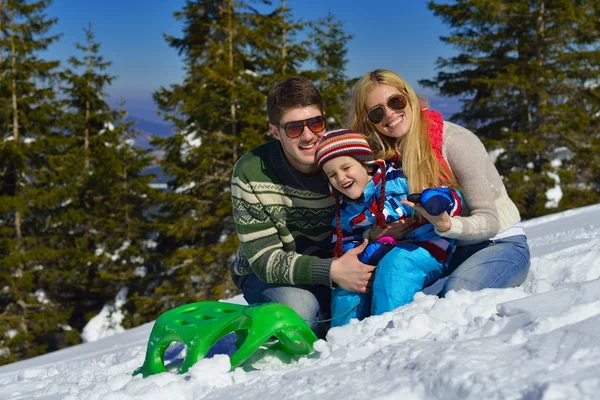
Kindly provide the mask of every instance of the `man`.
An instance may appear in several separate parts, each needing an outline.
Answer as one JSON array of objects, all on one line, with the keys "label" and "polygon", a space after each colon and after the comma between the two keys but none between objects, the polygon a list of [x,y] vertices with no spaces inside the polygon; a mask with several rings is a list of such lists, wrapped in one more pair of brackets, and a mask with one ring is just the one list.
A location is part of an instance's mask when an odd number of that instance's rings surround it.
[{"label": "man", "polygon": [[241,157],[234,168],[232,179],[233,214],[240,243],[237,260],[231,266],[232,279],[249,304],[276,302],[290,306],[307,322],[319,337],[325,337],[330,306],[332,284],[354,292],[366,292],[374,267],[360,262],[356,256],[366,247],[366,242],[337,259],[333,258],[330,225],[335,212],[335,204],[325,176],[319,171],[316,160],[316,151],[326,129],[322,99],[317,89],[307,80],[301,77],[292,77],[277,83],[268,94],[267,105],[270,131],[276,140],[258,146]]}]

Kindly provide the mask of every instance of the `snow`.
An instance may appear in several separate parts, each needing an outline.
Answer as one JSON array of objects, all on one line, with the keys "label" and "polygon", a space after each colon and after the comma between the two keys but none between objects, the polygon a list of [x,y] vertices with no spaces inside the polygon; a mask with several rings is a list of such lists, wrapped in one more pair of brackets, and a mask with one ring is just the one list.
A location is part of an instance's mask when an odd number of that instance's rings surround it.
[{"label": "snow", "polygon": [[84,328],[81,336],[84,343],[85,342],[93,342],[106,337],[111,336],[117,333],[121,333],[125,330],[121,324],[124,318],[122,309],[126,302],[128,291],[127,287],[122,287],[116,295],[114,303],[105,305],[99,314],[93,317]]},{"label": "snow", "polygon": [[[550,164],[553,168],[555,172],[547,172],[547,174],[556,184],[552,187],[547,189],[545,193],[547,200],[544,207],[549,209],[554,208],[558,208],[563,195],[560,178],[560,177],[556,171],[562,166],[563,160],[569,160],[576,154],[565,147],[559,147],[554,149],[552,159],[550,160]],[[495,164],[500,156],[506,152],[504,148],[496,148],[487,152],[491,161]],[[526,163],[526,168],[530,170],[534,168],[533,162]],[[526,175],[522,177],[525,182],[527,182],[532,178]],[[517,169],[514,166],[513,171]]]},{"label": "snow", "polygon": [[178,135],[182,135],[183,141],[180,151],[181,159],[185,161],[191,157],[193,150],[201,146],[202,144],[202,139],[199,135],[195,127],[196,125],[195,123],[191,123],[188,127],[179,132]]},{"label": "snow", "polygon": [[190,182],[177,188],[175,188],[175,192],[178,193],[185,193],[189,191],[195,187],[196,186],[196,182],[192,181],[193,182]]},{"label": "snow", "polygon": [[34,296],[39,304],[47,304],[49,303],[49,299],[48,299],[45,291],[40,289],[39,289],[34,292]]},{"label": "snow", "polygon": [[555,186],[547,190],[545,194],[548,200],[545,204],[545,208],[557,208],[559,205],[561,198],[562,200],[563,194],[562,189],[560,185],[560,179],[559,175],[553,172],[548,172],[547,175],[555,181]]},{"label": "snow", "polygon": [[161,190],[167,190],[168,188],[168,184],[164,183],[150,183],[149,186],[154,189]]},{"label": "snow", "polygon": [[496,164],[497,161],[499,156],[506,152],[504,148],[497,148],[488,152],[488,155],[493,163]]},{"label": "snow", "polygon": [[[99,135],[100,135],[104,134],[107,130],[112,131],[115,129],[115,128],[112,122],[108,121],[104,123],[104,128],[99,131]],[[110,143],[106,143],[105,141],[105,144],[109,147],[110,147]]]},{"label": "snow", "polygon": [[[273,351],[259,350],[244,367],[229,373],[229,355],[221,354],[199,361],[184,375],[174,370],[145,378],[131,375],[143,362],[152,323],[81,345],[0,367],[0,399],[114,399],[261,399],[405,399],[600,399],[600,260],[600,204],[529,220],[524,223],[532,253],[532,267],[526,282],[519,288],[451,292],[444,298],[418,293],[412,303],[389,313],[330,330],[326,341],[315,342],[315,352],[305,357],[293,357]],[[165,356],[167,365],[172,366],[182,357],[181,346],[170,346]],[[213,348],[213,353],[231,353],[232,340],[227,337]],[[95,328],[97,338],[103,337],[106,328],[99,323]],[[238,296],[228,300],[243,304],[243,299]]]}]

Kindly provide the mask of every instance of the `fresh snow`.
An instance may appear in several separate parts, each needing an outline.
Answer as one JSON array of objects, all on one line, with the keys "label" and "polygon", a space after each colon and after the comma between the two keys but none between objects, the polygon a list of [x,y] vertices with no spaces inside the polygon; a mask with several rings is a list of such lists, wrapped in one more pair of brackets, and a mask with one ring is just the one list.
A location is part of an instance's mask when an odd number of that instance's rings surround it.
[{"label": "fresh snow", "polygon": [[[326,341],[316,341],[314,354],[292,358],[276,352],[259,350],[245,367],[229,373],[229,356],[222,353],[200,361],[185,374],[177,374],[176,369],[144,379],[131,373],[143,363],[152,323],[106,337],[100,332],[87,334],[103,339],[0,367],[0,399],[95,399],[110,400],[140,399],[149,400],[178,399],[368,399],[600,399],[600,208],[600,204],[526,221],[525,226],[532,252],[532,267],[526,282],[519,288],[451,292],[444,298],[418,293],[413,303],[386,314],[330,330]],[[173,345],[166,351],[167,366],[181,365],[181,346]],[[212,353],[232,352],[232,340],[227,336]],[[243,303],[241,296],[226,301]],[[96,324],[98,330],[107,329],[104,324]]]}]

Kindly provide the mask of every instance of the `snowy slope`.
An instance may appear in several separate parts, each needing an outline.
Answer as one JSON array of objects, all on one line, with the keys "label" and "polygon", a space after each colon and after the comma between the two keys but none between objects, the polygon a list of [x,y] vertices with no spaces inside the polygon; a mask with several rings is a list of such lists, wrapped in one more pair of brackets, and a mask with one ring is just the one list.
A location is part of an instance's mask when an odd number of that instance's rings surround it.
[{"label": "snowy slope", "polygon": [[[600,399],[600,209],[600,205],[595,205],[525,222],[532,253],[532,268],[526,283],[520,288],[450,293],[445,299],[418,294],[414,302],[393,312],[329,331],[328,340],[315,343],[316,352],[291,363],[282,354],[258,352],[249,367],[229,372],[229,357],[222,354],[198,362],[187,374],[165,373],[143,379],[130,373],[142,364],[152,323],[101,340],[0,367],[0,399],[236,399],[404,399]],[[174,348],[167,353],[167,361],[176,365],[182,355]],[[228,348],[229,343],[223,343],[220,350]]]}]

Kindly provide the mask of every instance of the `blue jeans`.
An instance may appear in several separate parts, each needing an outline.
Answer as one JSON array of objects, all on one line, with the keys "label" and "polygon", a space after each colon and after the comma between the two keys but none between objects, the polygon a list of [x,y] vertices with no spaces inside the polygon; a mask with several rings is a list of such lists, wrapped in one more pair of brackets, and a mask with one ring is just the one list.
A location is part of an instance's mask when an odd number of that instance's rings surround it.
[{"label": "blue jeans", "polygon": [[525,281],[530,267],[530,254],[526,236],[522,235],[517,235],[493,241],[489,240],[474,244],[457,247],[451,258],[446,271],[443,276],[431,285],[423,290],[425,294],[437,294],[444,297],[448,291],[464,289],[470,291],[475,291],[487,288],[498,288],[517,287]]},{"label": "blue jeans", "polygon": [[256,275],[252,274],[245,279],[242,284],[242,293],[248,304],[259,304],[273,302],[284,304],[292,308],[304,319],[319,338],[324,338],[329,328],[329,323],[331,296],[331,288],[324,285],[281,285],[271,284],[261,281]]}]

